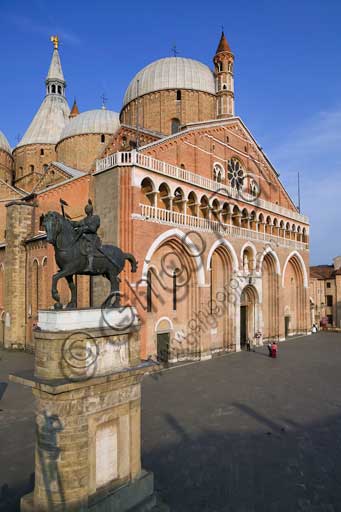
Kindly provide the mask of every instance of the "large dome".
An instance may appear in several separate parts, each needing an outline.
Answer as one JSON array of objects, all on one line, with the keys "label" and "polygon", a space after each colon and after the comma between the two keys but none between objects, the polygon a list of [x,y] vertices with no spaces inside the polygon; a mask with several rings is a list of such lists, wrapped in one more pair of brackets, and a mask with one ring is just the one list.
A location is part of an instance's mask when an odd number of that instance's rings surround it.
[{"label": "large dome", "polygon": [[214,77],[209,67],[195,60],[185,58],[171,57],[158,60],[150,64],[137,73],[129,85],[124,96],[123,105],[124,106],[137,97],[156,91],[168,89],[187,89],[207,92],[211,94],[215,94],[215,86]]},{"label": "large dome", "polygon": [[0,131],[0,150],[6,151],[7,153],[11,154],[12,151],[8,141],[4,134]]},{"label": "large dome", "polygon": [[60,141],[72,136],[84,134],[113,134],[120,127],[119,114],[109,110],[99,109],[83,112],[68,122],[61,134]]}]

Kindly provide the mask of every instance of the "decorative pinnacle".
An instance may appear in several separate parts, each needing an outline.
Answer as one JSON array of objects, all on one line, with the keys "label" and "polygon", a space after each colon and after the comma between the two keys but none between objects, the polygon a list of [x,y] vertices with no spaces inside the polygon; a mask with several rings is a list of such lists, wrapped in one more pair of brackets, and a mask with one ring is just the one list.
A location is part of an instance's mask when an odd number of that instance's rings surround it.
[{"label": "decorative pinnacle", "polygon": [[54,45],[54,49],[58,49],[59,43],[59,39],[57,35],[52,35],[50,38],[50,40],[53,44]]}]

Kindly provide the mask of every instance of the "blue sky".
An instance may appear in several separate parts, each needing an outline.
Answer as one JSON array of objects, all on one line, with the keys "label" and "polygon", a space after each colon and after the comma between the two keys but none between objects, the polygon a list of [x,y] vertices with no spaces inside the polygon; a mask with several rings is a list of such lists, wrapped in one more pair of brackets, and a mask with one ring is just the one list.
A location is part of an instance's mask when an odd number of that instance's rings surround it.
[{"label": "blue sky", "polygon": [[340,34],[341,2],[336,0],[295,0],[219,2],[185,1],[162,2],[70,1],[49,2],[41,0],[18,1],[0,0],[0,43],[1,65],[0,96],[0,128],[7,136],[12,146],[16,145],[18,135],[23,135],[44,96],[44,81],[49,65],[52,48],[49,38],[50,34],[58,33],[62,42],[60,50],[70,104],[75,96],[81,111],[100,107],[103,92],[108,99],[108,108],[119,111],[125,89],[136,72],[151,61],[170,55],[172,46],[176,44],[181,56],[195,58],[209,65],[219,40],[222,24],[236,59],[235,70],[236,113],[243,119],[281,175],[281,179],[296,202],[296,171],[301,173],[302,209],[311,219],[311,264],[330,263],[332,257],[341,253],[341,240],[338,236],[339,231],[341,176],[341,39]]}]

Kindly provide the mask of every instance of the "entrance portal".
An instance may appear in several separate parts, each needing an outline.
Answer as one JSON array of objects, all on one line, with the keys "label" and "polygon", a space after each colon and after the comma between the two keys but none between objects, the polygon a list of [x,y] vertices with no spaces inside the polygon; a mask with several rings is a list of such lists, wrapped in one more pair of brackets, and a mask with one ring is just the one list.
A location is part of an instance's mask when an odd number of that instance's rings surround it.
[{"label": "entrance portal", "polygon": [[290,316],[286,316],[284,317],[285,323],[285,337],[286,339],[289,335],[290,321]]},{"label": "entrance portal", "polygon": [[249,339],[252,344],[255,338],[255,334],[259,327],[259,324],[256,312],[257,311],[256,307],[258,303],[258,295],[256,289],[251,285],[247,285],[244,289],[241,295],[240,304],[240,345],[242,349],[244,347]]},{"label": "entrance portal", "polygon": [[160,333],[157,333],[157,360],[160,362],[167,363],[169,358],[170,333],[168,332],[164,332]]},{"label": "entrance portal", "polygon": [[240,342],[241,348],[245,347],[247,340],[247,334],[248,330],[247,325],[247,308],[249,307],[244,305],[240,307]]}]

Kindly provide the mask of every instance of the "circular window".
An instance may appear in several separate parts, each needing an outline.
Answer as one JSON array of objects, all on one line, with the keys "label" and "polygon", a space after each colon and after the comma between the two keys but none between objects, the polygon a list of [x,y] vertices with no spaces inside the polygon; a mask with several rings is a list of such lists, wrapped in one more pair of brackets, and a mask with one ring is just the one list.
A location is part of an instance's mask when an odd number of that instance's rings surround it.
[{"label": "circular window", "polygon": [[243,185],[244,179],[244,171],[241,164],[238,159],[234,158],[231,158],[228,163],[228,178],[230,181],[231,186],[234,188],[241,189]]}]

